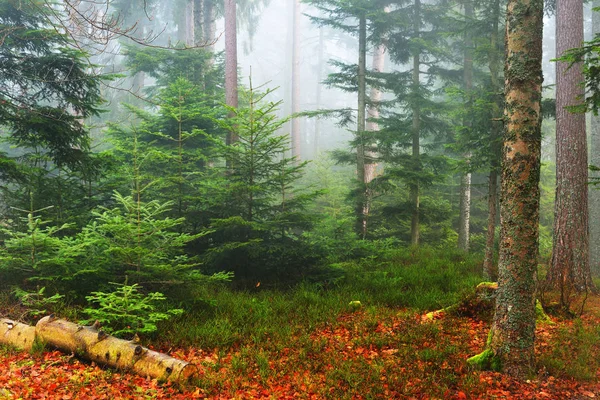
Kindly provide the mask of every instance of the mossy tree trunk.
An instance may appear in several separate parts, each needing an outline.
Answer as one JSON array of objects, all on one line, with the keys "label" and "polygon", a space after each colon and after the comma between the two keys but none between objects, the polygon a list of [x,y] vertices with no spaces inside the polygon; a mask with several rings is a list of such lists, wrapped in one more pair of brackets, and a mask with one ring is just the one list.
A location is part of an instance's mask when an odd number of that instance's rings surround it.
[{"label": "mossy tree trunk", "polygon": [[[588,171],[585,114],[571,112],[568,107],[580,105],[584,96],[582,64],[571,65],[567,62],[558,62],[556,70],[556,189],[552,263],[547,276],[547,286],[559,289],[561,296],[561,305],[568,309],[571,293],[593,290],[589,261],[588,200]],[[583,39],[583,0],[557,0],[556,37],[556,53],[559,57],[567,50],[581,46]]]},{"label": "mossy tree trunk", "polygon": [[536,274],[538,247],[540,155],[541,145],[542,34],[543,18],[543,0],[508,0],[507,12],[505,78],[505,126],[501,188],[501,233],[498,288],[493,325],[491,329],[488,351],[492,357],[491,365],[517,378],[524,378],[533,374],[535,365],[534,345],[536,312],[535,308]]}]

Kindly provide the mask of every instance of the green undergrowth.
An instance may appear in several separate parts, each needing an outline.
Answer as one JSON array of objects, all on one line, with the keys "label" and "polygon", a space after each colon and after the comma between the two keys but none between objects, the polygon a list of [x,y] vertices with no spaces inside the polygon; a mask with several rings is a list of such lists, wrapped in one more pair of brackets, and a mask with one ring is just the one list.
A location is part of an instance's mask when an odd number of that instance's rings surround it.
[{"label": "green undergrowth", "polygon": [[539,361],[540,365],[546,369],[550,375],[561,378],[567,378],[585,381],[589,381],[597,379],[597,373],[600,369],[600,359],[597,358],[600,351],[600,326],[593,326],[585,325],[579,318],[570,325],[561,327],[551,342],[550,350],[542,354]]},{"label": "green undergrowth", "polygon": [[383,307],[398,309],[410,308],[419,311],[437,309],[454,303],[467,291],[472,290],[480,280],[478,273],[481,264],[479,259],[453,250],[440,250],[429,248],[387,250],[383,255],[333,265],[329,274],[335,278],[312,282],[306,282],[288,289],[263,289],[259,286],[252,290],[236,291],[225,285],[205,287],[197,293],[198,300],[183,306],[188,310],[180,317],[170,321],[168,326],[163,326],[158,340],[174,345],[192,345],[207,348],[223,348],[250,343],[271,344],[275,346],[293,336],[301,335],[320,325],[334,322],[338,316],[354,311],[349,302],[360,301],[363,308]]}]

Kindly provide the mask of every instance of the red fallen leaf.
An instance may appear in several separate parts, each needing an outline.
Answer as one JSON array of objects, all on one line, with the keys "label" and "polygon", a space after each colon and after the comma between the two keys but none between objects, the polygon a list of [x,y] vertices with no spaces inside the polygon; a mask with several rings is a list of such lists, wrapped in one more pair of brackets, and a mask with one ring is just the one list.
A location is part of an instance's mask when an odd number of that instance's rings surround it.
[{"label": "red fallen leaf", "polygon": [[595,394],[589,391],[582,391],[581,393],[585,396],[589,397],[590,398],[595,398]]},{"label": "red fallen leaf", "polygon": [[466,394],[464,392],[460,391],[459,391],[456,396],[457,399],[462,400],[466,400],[467,398]]}]

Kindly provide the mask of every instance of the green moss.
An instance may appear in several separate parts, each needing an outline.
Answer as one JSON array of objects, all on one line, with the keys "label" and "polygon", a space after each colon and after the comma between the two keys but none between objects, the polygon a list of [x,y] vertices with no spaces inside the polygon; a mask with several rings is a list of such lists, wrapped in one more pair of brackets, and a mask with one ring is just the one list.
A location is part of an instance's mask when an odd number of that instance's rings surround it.
[{"label": "green moss", "polygon": [[498,285],[498,283],[496,282],[482,282],[478,284],[476,288],[479,289],[486,288],[493,289],[497,289]]},{"label": "green moss", "polygon": [[487,348],[481,353],[467,359],[467,363],[472,366],[482,370],[490,370],[500,372],[501,370],[501,362],[499,357],[497,357],[491,349]]},{"label": "green moss", "polygon": [[481,353],[467,359],[467,363],[472,366],[478,369],[483,370],[490,370],[500,372],[502,369],[501,361],[499,357],[494,354],[490,347],[492,341],[493,335],[493,331],[494,330],[490,329],[486,343],[486,349]]},{"label": "green moss", "polygon": [[545,312],[541,303],[539,300],[536,300],[535,306],[536,316],[536,322],[539,323],[543,323],[552,324],[554,323],[550,318]]}]

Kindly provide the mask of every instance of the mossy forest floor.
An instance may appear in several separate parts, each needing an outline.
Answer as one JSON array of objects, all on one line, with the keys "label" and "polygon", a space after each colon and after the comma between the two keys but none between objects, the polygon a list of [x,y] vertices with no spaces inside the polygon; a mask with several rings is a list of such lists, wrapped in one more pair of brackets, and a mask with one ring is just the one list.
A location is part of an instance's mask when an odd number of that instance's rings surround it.
[{"label": "mossy forest floor", "polygon": [[[600,397],[598,316],[591,314],[575,321],[563,321],[538,327],[537,352],[540,366],[538,375],[527,382],[517,382],[497,373],[474,371],[465,363],[466,358],[482,350],[488,331],[488,324],[467,318],[446,317],[430,322],[423,321],[420,313],[384,308],[367,308],[359,311],[342,313],[338,317],[284,343],[265,341],[260,347],[248,343],[225,350],[189,348],[181,349],[161,349],[202,366],[201,379],[197,387],[180,389],[128,374],[106,370],[57,352],[30,354],[15,351],[5,348],[0,351],[0,399],[186,399],[190,398],[281,399],[290,398],[331,399],[394,398],[407,399],[580,399]],[[600,304],[599,298],[589,300],[590,305]]]},{"label": "mossy forest floor", "polygon": [[[208,288],[197,296],[211,301],[194,301],[194,308],[176,320],[160,326],[160,334],[152,339],[155,348],[194,363],[201,368],[200,378],[194,387],[179,388],[122,372],[109,370],[55,351],[27,353],[0,347],[0,399],[183,399],[202,398],[225,399],[530,399],[581,399],[600,398],[600,296],[589,296],[580,317],[565,319],[552,317],[553,323],[538,323],[536,345],[538,373],[526,382],[518,382],[498,373],[476,371],[466,363],[468,358],[482,351],[489,331],[489,323],[472,318],[438,315],[432,321],[424,317],[427,312],[448,306],[473,290],[479,280],[480,261],[445,252],[405,250],[373,260],[338,266],[346,271],[345,278],[329,285],[307,283],[284,292],[260,288],[241,292],[223,288]],[[65,309],[57,313],[72,320],[78,319],[77,310]],[[0,313],[8,314],[9,304],[0,298]],[[361,307],[349,306],[351,301],[361,301]],[[574,302],[572,309],[579,311],[581,306]]]}]

